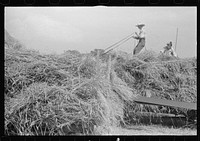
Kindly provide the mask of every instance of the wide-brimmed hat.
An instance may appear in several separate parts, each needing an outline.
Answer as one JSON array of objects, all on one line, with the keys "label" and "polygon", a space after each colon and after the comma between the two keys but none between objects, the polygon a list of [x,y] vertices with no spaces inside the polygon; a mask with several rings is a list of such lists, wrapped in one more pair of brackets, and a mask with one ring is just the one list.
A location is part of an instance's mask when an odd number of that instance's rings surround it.
[{"label": "wide-brimmed hat", "polygon": [[144,24],[137,24],[136,27],[144,27],[146,25]]}]

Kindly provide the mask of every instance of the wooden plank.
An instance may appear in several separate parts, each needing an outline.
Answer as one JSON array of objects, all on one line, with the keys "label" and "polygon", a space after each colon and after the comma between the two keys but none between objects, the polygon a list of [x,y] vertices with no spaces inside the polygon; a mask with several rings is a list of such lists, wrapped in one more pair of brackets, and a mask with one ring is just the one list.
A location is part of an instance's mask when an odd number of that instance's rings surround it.
[{"label": "wooden plank", "polygon": [[140,96],[138,96],[134,101],[138,103],[145,104],[156,105],[165,106],[176,107],[189,109],[193,110],[197,110],[197,104],[195,103],[181,102],[169,100],[159,99],[152,98]]}]

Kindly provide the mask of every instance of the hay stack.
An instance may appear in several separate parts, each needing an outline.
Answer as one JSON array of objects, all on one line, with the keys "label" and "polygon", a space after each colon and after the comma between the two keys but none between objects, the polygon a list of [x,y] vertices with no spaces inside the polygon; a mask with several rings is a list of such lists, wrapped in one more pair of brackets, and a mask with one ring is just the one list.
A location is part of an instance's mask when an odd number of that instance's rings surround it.
[{"label": "hay stack", "polygon": [[[112,79],[112,83],[107,78],[107,65],[91,56],[86,57],[81,59],[82,56],[78,55],[73,59],[73,55],[69,57],[69,53],[62,56],[52,55],[42,55],[36,52],[32,53],[27,51],[23,51],[13,52],[13,50],[7,50],[5,62],[6,62],[6,85],[3,85],[7,91],[5,93],[6,98],[5,105],[5,132],[9,135],[58,135],[81,134],[109,134],[109,126],[119,126],[121,121],[123,123],[124,109],[124,102],[129,101],[134,96],[131,89],[120,79],[118,77],[113,69],[111,69]],[[24,64],[22,66],[22,59]]]},{"label": "hay stack", "polygon": [[[126,60],[126,62],[120,63],[115,63],[115,68],[118,76],[127,83],[127,85],[136,90],[139,95],[146,96],[146,91],[150,91],[148,92],[151,93],[151,97],[172,100],[179,101],[197,103],[197,89],[196,87],[197,83],[196,78],[197,70],[196,59],[192,58],[187,59],[183,59],[170,57],[166,61],[166,56],[161,56],[155,53],[146,51],[141,53],[129,60]],[[144,105],[144,106],[137,104],[129,105],[129,109],[133,109],[133,113],[139,111],[145,111],[171,113],[186,113],[187,110],[183,109],[165,108],[167,109],[161,112],[162,106],[152,106]],[[130,108],[134,106],[136,108]],[[129,117],[132,118],[134,117]]]}]

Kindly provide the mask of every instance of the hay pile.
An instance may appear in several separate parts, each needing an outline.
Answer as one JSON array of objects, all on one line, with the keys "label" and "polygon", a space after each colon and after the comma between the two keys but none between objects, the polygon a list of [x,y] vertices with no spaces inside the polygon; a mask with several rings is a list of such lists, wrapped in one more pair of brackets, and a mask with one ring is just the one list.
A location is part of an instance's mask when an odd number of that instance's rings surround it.
[{"label": "hay pile", "polygon": [[195,58],[187,59],[179,59],[167,56],[157,54],[152,51],[146,51],[132,57],[125,53],[110,53],[112,61],[108,64],[109,58],[109,54],[103,54],[104,50],[95,50],[88,54],[82,54],[77,51],[67,51],[60,55],[52,54],[42,54],[36,51],[18,47],[9,47],[9,43],[5,49],[4,70],[5,68],[4,83],[5,111],[5,135],[59,135],[82,134],[86,135],[91,134],[109,134],[109,128],[112,126],[119,126],[123,124],[127,124],[130,119],[141,119],[133,114],[138,111],[173,113],[185,113],[184,109],[176,109],[167,107],[159,106],[140,105],[132,102],[137,94],[145,96],[179,101],[192,102],[197,102],[197,94],[196,81],[197,66]]},{"label": "hay pile", "polygon": [[[134,89],[140,95],[150,97],[179,101],[185,102],[196,103],[197,101],[197,60],[194,58],[183,59],[166,56],[157,54],[152,51],[146,51],[141,53],[129,60],[124,61],[123,63],[119,62],[115,64],[115,70],[118,76],[119,77],[126,82],[128,86]],[[126,114],[128,119],[134,119],[134,113],[138,111],[149,112],[163,113],[182,114],[187,115],[187,109],[165,107],[163,106],[152,106],[132,103],[127,106]],[[141,117],[137,117],[137,121],[138,119]]]},{"label": "hay pile", "polygon": [[[5,52],[5,80],[4,84],[5,106],[5,134],[10,135],[59,135],[82,134],[86,135],[91,134],[109,134],[109,126],[118,126],[122,123],[124,123],[124,104],[134,98],[134,96],[132,89],[128,87],[126,83],[120,79],[118,77],[113,69],[109,69],[110,73],[108,75],[108,65],[100,60],[95,58],[90,55],[82,55],[75,51],[68,51],[59,56],[54,54],[44,55],[38,52],[29,50],[19,50],[11,48],[7,48]],[[108,78],[112,78],[112,82]]]}]

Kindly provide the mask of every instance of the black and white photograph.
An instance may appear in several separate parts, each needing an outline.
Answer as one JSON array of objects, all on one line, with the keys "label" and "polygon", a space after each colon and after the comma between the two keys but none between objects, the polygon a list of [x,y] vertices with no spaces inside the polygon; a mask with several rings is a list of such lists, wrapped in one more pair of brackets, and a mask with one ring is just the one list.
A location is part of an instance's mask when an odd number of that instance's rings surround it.
[{"label": "black and white photograph", "polygon": [[[197,135],[197,7],[193,6],[189,6],[137,7],[108,6],[56,7],[30,7],[6,6],[4,9],[4,136],[11,136],[91,136],[124,135],[128,136],[143,135]],[[115,140],[120,141],[120,137]]]}]

